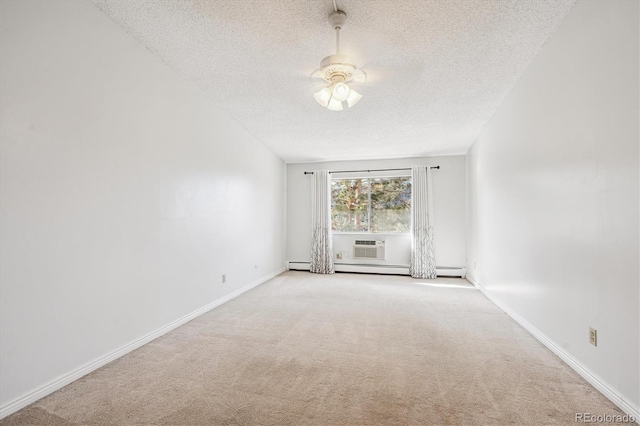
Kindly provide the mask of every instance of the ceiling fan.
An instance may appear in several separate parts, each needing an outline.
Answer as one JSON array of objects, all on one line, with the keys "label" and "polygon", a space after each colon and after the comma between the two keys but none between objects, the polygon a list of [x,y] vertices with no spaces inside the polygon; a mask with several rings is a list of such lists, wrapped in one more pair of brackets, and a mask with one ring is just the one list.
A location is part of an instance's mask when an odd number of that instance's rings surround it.
[{"label": "ceiling fan", "polygon": [[346,23],[347,16],[346,13],[336,8],[334,12],[329,16],[329,22],[336,32],[336,53],[326,57],[321,61],[320,68],[313,73],[311,77],[324,79],[326,86],[314,94],[316,101],[321,105],[332,111],[339,111],[343,110],[343,102],[346,102],[349,108],[353,107],[362,97],[362,96],[347,84],[348,82],[363,83],[366,81],[366,73],[355,66],[353,59],[349,56],[340,53],[340,31]]}]

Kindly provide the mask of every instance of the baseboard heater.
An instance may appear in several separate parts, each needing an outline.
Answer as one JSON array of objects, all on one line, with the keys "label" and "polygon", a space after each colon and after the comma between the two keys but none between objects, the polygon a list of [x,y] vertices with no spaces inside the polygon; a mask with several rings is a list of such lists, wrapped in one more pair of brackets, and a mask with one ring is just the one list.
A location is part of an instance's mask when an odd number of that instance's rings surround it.
[{"label": "baseboard heater", "polygon": [[[336,272],[347,272],[366,273],[383,274],[406,275],[410,275],[409,269],[409,265],[391,265],[369,264],[334,263]],[[438,277],[457,277],[466,278],[466,267],[436,267],[436,273]],[[297,270],[310,271],[310,262],[304,262],[290,261],[288,264],[288,270]]]},{"label": "baseboard heater", "polygon": [[444,277],[455,277],[466,278],[466,267],[440,267],[436,266],[436,272],[437,276]]}]

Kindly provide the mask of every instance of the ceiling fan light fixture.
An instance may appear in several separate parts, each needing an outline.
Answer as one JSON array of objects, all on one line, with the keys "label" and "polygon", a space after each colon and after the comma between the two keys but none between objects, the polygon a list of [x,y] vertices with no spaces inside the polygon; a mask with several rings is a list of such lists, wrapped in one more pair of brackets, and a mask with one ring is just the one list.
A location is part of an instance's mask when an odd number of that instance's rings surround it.
[{"label": "ceiling fan light fixture", "polygon": [[359,93],[352,89],[351,88],[349,95],[346,100],[349,108],[353,107],[362,97]]},{"label": "ceiling fan light fixture", "polygon": [[348,97],[351,91],[349,87],[346,83],[342,82],[337,82],[333,88],[332,93],[332,97],[337,100],[341,102],[345,101]]},{"label": "ceiling fan light fixture", "polygon": [[363,83],[366,79],[366,75],[363,71],[356,68],[351,57],[340,53],[340,31],[346,23],[347,16],[343,11],[337,10],[329,16],[329,22],[336,31],[336,53],[325,57],[321,62],[321,69],[315,71],[312,76],[321,78],[327,82],[327,86],[314,94],[316,101],[322,106],[334,111],[339,111],[343,110],[342,102],[347,101],[348,106],[351,107],[357,103],[363,96],[350,88],[347,82],[352,81],[359,83]]},{"label": "ceiling fan light fixture", "polygon": [[343,110],[342,102],[332,97],[329,102],[327,109],[334,111],[339,111]]},{"label": "ceiling fan light fixture", "polygon": [[314,97],[318,103],[324,107],[327,107],[331,98],[331,90],[327,87],[326,87],[315,93],[314,92]]}]

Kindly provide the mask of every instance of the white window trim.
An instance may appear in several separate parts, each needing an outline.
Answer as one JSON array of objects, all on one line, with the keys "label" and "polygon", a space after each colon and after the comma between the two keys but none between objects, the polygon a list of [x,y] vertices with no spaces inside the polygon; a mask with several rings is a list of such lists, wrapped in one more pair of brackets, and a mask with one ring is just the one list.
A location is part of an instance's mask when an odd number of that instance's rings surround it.
[{"label": "white window trim", "polygon": [[[350,175],[345,172],[345,176],[331,177],[331,181],[335,180],[358,179],[379,179],[402,178],[411,178],[412,176],[410,171],[407,173],[403,173],[388,175],[389,174],[381,175],[377,175],[373,172],[369,175]],[[411,235],[411,229],[407,232],[393,232],[389,231],[379,232],[364,231],[360,232],[356,231],[336,231],[332,230],[332,235],[369,235],[373,236],[388,235]],[[368,223],[371,224],[371,209],[369,206],[368,213]],[[368,193],[368,205],[371,206],[371,190]]]}]

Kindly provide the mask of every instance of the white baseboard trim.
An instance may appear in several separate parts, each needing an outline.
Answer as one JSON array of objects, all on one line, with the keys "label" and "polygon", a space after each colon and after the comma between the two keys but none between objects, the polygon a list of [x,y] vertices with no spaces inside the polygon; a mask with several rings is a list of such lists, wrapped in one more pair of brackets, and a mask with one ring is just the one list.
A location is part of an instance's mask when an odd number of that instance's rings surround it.
[{"label": "white baseboard trim", "polygon": [[284,272],[286,268],[283,267],[275,272],[261,278],[176,320],[113,351],[55,379],[24,395],[0,407],[0,419],[10,415],[82,377],[144,345],[211,310],[233,299]]},{"label": "white baseboard trim", "polygon": [[566,352],[554,342],[532,325],[508,307],[501,301],[495,297],[472,277],[467,275],[466,279],[477,288],[492,302],[502,310],[544,345],[559,357],[576,372],[628,415],[634,417],[636,422],[640,422],[640,407],[636,406],[633,402],[627,400],[615,389],[583,365],[570,354]]}]

